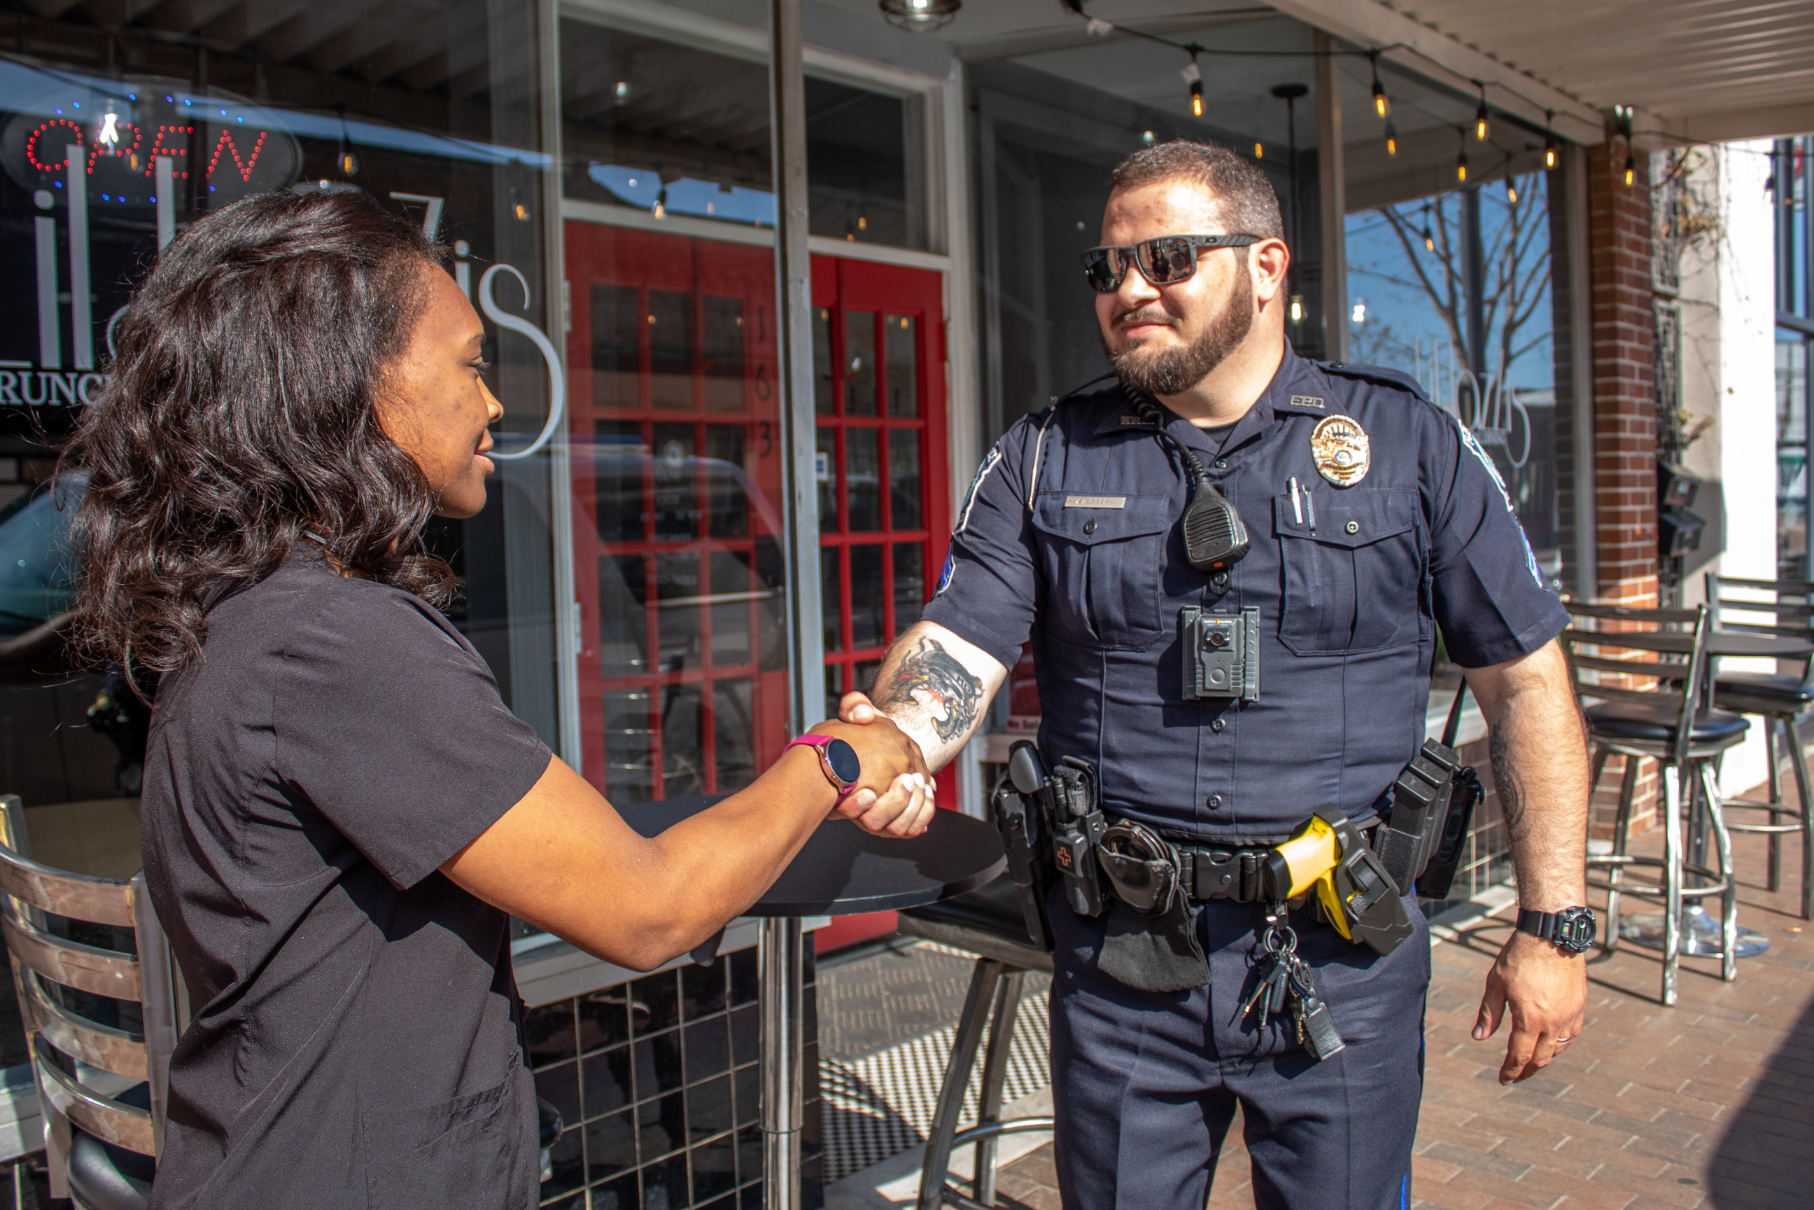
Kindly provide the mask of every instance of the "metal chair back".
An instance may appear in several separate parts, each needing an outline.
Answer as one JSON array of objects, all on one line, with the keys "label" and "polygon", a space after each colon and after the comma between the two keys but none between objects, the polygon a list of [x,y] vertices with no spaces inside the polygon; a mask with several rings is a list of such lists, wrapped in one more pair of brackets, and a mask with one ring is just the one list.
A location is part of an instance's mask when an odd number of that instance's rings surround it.
[{"label": "metal chair back", "polygon": [[[127,881],[61,871],[32,860],[20,798],[0,796],[0,933],[4,933],[44,1117],[54,1193],[62,1197],[71,1126],[106,1143],[154,1157],[162,1150],[170,1057],[179,1034],[179,991],[167,940],[154,911],[142,871]],[[143,1028],[140,1034],[94,1020],[70,1006],[60,987],[140,1004]],[[133,930],[137,954],[73,940],[56,932],[46,916]],[[150,1110],[127,1104],[93,1087],[84,1076],[84,1066],[148,1084]]]},{"label": "metal chair back", "polygon": [[[1560,636],[1568,654],[1578,699],[1670,706],[1678,711],[1670,759],[1681,768],[1688,757],[1696,711],[1708,705],[1707,638],[1711,628],[1709,608],[1703,604],[1690,609],[1659,609],[1567,601],[1571,623]],[[1648,689],[1607,681],[1607,677],[1647,679],[1655,683]],[[1619,629],[1606,629],[1608,623],[1616,623]]]},{"label": "metal chair back", "polygon": [[[1706,600],[1712,615],[1712,628],[1781,638],[1806,639],[1814,636],[1814,582],[1789,580],[1765,580],[1724,576],[1709,571],[1704,578]],[[1804,671],[1804,679],[1814,667],[1814,656],[1810,656]],[[1758,615],[1770,615],[1774,621],[1759,620]],[[1771,594],[1771,600],[1757,599],[1763,593]],[[1750,615],[1732,618],[1729,614]]]}]

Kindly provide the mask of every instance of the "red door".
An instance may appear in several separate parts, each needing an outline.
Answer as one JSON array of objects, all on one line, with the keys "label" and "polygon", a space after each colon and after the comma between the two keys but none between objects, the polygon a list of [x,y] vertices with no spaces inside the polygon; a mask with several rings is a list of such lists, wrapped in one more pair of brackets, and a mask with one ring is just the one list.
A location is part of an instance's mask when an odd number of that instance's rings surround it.
[{"label": "red door", "polygon": [[[787,739],[779,414],[770,249],[572,221],[566,225],[575,579],[583,625],[579,677],[584,773],[609,799],[621,803],[738,790],[778,756]],[[933,272],[814,256],[813,283],[828,712],[846,687],[866,687],[888,642],[917,618],[935,582],[948,528],[941,278]],[[956,805],[950,777],[941,779],[941,803]]]},{"label": "red door", "polygon": [[[821,560],[828,715],[843,691],[870,688],[883,653],[896,636],[917,621],[941,565],[949,532],[945,431],[946,412],[941,277],[935,272],[826,257],[814,257],[812,278]],[[814,936],[819,952],[893,931],[893,912],[838,918]],[[956,807],[955,774],[939,779],[939,805]]]}]

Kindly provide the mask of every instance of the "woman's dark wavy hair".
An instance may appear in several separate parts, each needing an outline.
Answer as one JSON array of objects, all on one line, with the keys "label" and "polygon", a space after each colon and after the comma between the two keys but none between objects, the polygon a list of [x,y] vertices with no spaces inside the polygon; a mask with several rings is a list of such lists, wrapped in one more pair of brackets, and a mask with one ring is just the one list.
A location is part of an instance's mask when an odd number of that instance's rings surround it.
[{"label": "woman's dark wavy hair", "polygon": [[199,655],[206,635],[205,609],[223,594],[271,574],[305,535],[343,566],[444,605],[455,587],[447,565],[421,551],[421,533],[435,506],[429,485],[411,456],[382,431],[375,406],[388,369],[405,349],[425,301],[423,268],[444,265],[444,255],[422,232],[361,192],[331,194],[267,194],[246,198],[200,220],[165,250],[118,323],[110,376],[63,455],[63,466],[86,472],[86,493],[72,524],[77,563],[76,640],[86,655],[136,672],[174,672]]}]

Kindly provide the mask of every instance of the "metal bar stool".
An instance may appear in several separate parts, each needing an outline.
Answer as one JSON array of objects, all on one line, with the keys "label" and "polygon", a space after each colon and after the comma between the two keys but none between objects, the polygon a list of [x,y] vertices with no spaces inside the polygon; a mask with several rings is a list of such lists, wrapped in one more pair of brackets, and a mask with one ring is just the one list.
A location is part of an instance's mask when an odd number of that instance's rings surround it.
[{"label": "metal bar stool", "polygon": [[[1773,892],[1781,889],[1783,840],[1787,834],[1800,834],[1802,863],[1800,915],[1814,920],[1814,797],[1795,718],[1814,706],[1814,653],[1802,655],[1800,674],[1721,671],[1714,653],[1714,707],[1723,710],[1763,717],[1768,765],[1767,802],[1760,803],[1743,799],[1727,799],[1725,808],[1762,813],[1762,820],[1729,822],[1730,832],[1768,835],[1767,889]],[[1754,580],[1706,574],[1706,596],[1717,628],[1725,611],[1773,615],[1773,623],[1724,619],[1726,630],[1814,645],[1814,587],[1810,582]],[[1780,760],[1786,750],[1798,795],[1796,807],[1783,803]],[[1728,588],[1773,594],[1773,601],[1749,600],[1728,592]]]},{"label": "metal bar stool", "polygon": [[[1001,1135],[1053,1129],[1050,1115],[1002,1120],[1000,1115],[1015,1022],[1027,972],[1053,970],[1051,955],[1037,950],[1027,932],[1016,886],[1005,876],[976,891],[936,904],[899,913],[898,931],[978,955],[941,1088],[925,1152],[917,1210],[954,1206],[967,1210],[990,1210],[995,1200],[996,1141]],[[958,1129],[964,1101],[985,1029],[989,1038],[983,1065],[976,1126]],[[946,1180],[951,1154],[957,1147],[975,1143],[972,1189],[967,1195]]]},{"label": "metal bar stool", "polygon": [[[1609,952],[1618,946],[1621,899],[1627,894],[1663,903],[1661,1003],[1675,1004],[1684,903],[1719,896],[1722,906],[1719,951],[1725,981],[1737,978],[1737,903],[1729,836],[1714,775],[1719,756],[1742,740],[1750,724],[1742,716],[1706,707],[1709,685],[1705,672],[1710,613],[1705,605],[1688,610],[1651,609],[1570,602],[1571,625],[1561,635],[1569,654],[1577,696],[1599,702],[1583,711],[1595,750],[1590,797],[1611,754],[1626,758],[1611,855],[1589,857],[1589,867],[1607,866],[1607,879],[1589,884],[1609,893],[1604,946]],[[1629,855],[1627,850],[1639,759],[1643,756],[1659,761],[1664,784],[1664,854],[1661,859]],[[1623,877],[1632,866],[1657,868],[1658,882],[1632,884]],[[1684,816],[1697,842],[1693,853],[1684,851]],[[1613,681],[1640,678],[1655,682],[1648,690]],[[1714,865],[1705,861],[1705,841],[1712,840]]]}]

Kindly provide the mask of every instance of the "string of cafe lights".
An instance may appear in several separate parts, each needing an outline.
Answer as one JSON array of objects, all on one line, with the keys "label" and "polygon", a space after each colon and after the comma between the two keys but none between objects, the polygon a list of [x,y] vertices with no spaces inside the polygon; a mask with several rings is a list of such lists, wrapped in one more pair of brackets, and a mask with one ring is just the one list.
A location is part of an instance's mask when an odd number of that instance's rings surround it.
[{"label": "string of cafe lights", "polygon": [[[1372,101],[1376,117],[1384,123],[1383,136],[1388,156],[1398,155],[1399,135],[1392,117],[1392,101],[1379,75],[1379,55],[1388,51],[1402,51],[1424,58],[1448,74],[1449,69],[1417,48],[1401,43],[1365,50],[1294,51],[1217,49],[1194,42],[1183,42],[1086,14],[1082,0],[1061,0],[1065,7],[1087,23],[1087,32],[1098,37],[1114,32],[1173,48],[1189,55],[1189,62],[1180,72],[1187,85],[1190,111],[1194,118],[1204,116],[1203,79],[1199,56],[1226,55],[1246,58],[1267,57],[1366,57],[1370,60]],[[1614,106],[1616,137],[1623,140],[1626,152],[1622,178],[1627,188],[1635,184],[1636,166],[1632,143],[1632,109],[1628,106]],[[1472,133],[1477,144],[1489,141],[1492,131],[1492,109],[1488,102],[1486,81],[1470,80],[1479,93]],[[1543,161],[1545,170],[1554,170],[1560,162],[1560,145],[1554,130],[1555,110],[1545,107]],[[1457,183],[1465,183],[1468,178],[1467,130],[1457,127],[1462,143],[1455,165]],[[1528,98],[1500,83],[1497,87],[1535,106]],[[1263,158],[1263,143],[1255,142],[1255,158]],[[1516,186],[1508,185],[1508,194],[1515,203]]]}]

